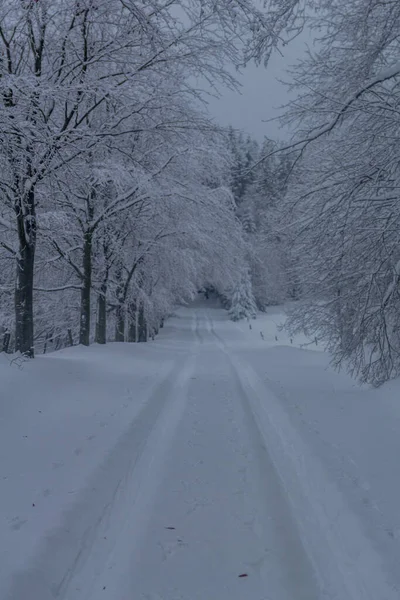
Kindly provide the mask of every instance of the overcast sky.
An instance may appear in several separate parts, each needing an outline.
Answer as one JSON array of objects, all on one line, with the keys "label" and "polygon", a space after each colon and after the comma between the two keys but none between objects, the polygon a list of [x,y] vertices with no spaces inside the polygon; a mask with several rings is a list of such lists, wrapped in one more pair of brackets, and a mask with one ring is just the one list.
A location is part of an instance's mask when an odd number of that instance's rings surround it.
[{"label": "overcast sky", "polygon": [[260,141],[266,136],[274,139],[278,138],[283,139],[290,137],[288,130],[281,130],[277,122],[264,122],[272,117],[276,117],[279,113],[279,108],[289,100],[287,88],[276,79],[288,79],[285,75],[285,69],[304,53],[306,43],[310,41],[308,35],[302,35],[285,48],[283,57],[275,53],[267,68],[251,65],[244,70],[243,75],[238,78],[242,85],[241,92],[225,91],[220,99],[209,98],[209,112],[220,125],[231,125],[248,133]]}]

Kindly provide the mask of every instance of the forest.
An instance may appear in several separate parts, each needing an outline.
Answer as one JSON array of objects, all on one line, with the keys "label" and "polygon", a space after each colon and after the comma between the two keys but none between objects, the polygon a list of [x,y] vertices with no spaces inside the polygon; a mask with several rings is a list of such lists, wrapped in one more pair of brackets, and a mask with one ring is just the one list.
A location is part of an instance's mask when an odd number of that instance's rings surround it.
[{"label": "forest", "polygon": [[[397,1],[347,0],[142,0],[2,0],[0,14],[0,351],[31,357],[71,345],[113,342],[144,342],[154,337],[176,305],[189,302],[202,289],[215,289],[234,320],[253,317],[271,305],[289,303],[289,328],[326,344],[335,365],[346,369],[362,381],[378,385],[400,374],[400,305],[399,194],[400,62],[399,57],[400,5]],[[314,44],[283,76],[293,99],[282,110],[282,124],[290,124],[292,139],[257,142],[244,132],[217,125],[207,113],[207,92],[218,95],[221,85],[240,89],[234,73],[251,62],[267,67],[270,57],[303,31],[309,32]]]}]

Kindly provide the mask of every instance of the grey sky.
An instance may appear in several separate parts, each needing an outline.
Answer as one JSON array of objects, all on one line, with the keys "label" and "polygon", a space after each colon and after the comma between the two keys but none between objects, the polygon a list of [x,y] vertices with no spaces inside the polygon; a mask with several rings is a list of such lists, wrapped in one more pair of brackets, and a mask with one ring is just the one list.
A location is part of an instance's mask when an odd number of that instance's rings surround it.
[{"label": "grey sky", "polygon": [[241,92],[234,92],[228,89],[224,90],[221,99],[209,98],[209,113],[222,125],[231,125],[248,133],[260,141],[266,136],[274,139],[279,138],[284,139],[289,137],[289,131],[280,129],[279,124],[275,122],[263,122],[279,114],[279,108],[289,100],[287,88],[276,79],[287,79],[285,69],[304,53],[306,41],[310,40],[308,35],[303,34],[284,49],[284,57],[275,53],[267,68],[251,65],[247,67],[239,78],[242,85]]}]

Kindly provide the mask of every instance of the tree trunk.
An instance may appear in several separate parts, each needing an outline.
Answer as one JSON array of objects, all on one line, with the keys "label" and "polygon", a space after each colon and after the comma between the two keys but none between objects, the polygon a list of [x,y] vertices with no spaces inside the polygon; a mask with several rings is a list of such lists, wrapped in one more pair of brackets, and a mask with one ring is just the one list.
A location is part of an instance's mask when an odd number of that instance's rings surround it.
[{"label": "tree trunk", "polygon": [[100,292],[98,299],[98,314],[97,323],[96,338],[96,342],[100,344],[106,344],[107,313],[106,310],[106,302],[107,284],[103,283],[101,287]]},{"label": "tree trunk", "polygon": [[9,351],[9,347],[11,335],[9,331],[8,333],[7,330],[4,334],[2,351],[5,353],[8,353]]},{"label": "tree trunk", "polygon": [[139,307],[138,318],[138,342],[147,342],[147,325],[145,317],[144,308],[143,304],[141,303]]},{"label": "tree trunk", "polygon": [[128,338],[128,342],[137,342],[137,319],[136,302],[131,302],[129,306],[129,313],[128,311],[129,317]]},{"label": "tree trunk", "polygon": [[48,341],[51,336],[51,334],[47,333],[45,337],[44,347],[43,350],[43,354],[46,354],[47,350],[47,345]]},{"label": "tree trunk", "polygon": [[89,230],[85,232],[84,238],[83,259],[83,278],[81,294],[80,332],[79,343],[86,346],[90,346],[90,332],[91,310],[91,297],[92,275],[92,232]]},{"label": "tree trunk", "polygon": [[[23,231],[23,240],[20,239],[19,255],[17,261],[17,271],[15,295],[16,336],[16,350],[29,357],[34,358],[34,331],[33,308],[34,261],[35,257],[36,234],[33,241],[27,242],[28,235]],[[25,229],[23,218],[18,218],[18,224],[19,228]]]},{"label": "tree trunk", "polygon": [[73,341],[72,330],[69,328],[67,331],[68,344],[71,348],[73,345]]},{"label": "tree trunk", "polygon": [[27,179],[23,182],[17,177],[15,182],[16,190],[23,184],[27,191],[23,196],[16,196],[14,206],[17,222],[17,229],[19,246],[17,258],[17,269],[15,295],[15,313],[16,321],[15,325],[16,349],[26,356],[34,358],[34,334],[33,301],[34,269],[37,232],[35,187],[31,184],[33,174],[31,161],[32,149],[27,147],[26,156],[28,167],[26,175]]},{"label": "tree trunk", "polygon": [[116,312],[116,319],[115,342],[125,342],[125,309],[124,305],[120,303],[117,307]]}]

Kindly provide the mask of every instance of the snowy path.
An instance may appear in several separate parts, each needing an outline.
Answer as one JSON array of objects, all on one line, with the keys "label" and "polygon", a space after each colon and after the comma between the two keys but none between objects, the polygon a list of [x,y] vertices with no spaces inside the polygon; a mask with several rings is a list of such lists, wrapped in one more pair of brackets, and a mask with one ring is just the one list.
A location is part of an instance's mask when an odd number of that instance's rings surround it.
[{"label": "snowy path", "polygon": [[[0,569],[0,597],[9,600],[315,600],[393,600],[399,596],[387,582],[380,557],[338,489],[287,414],[268,381],[256,372],[246,329],[228,322],[225,312],[200,306],[181,310],[153,345],[111,345],[107,348],[74,349],[46,357],[21,372],[14,403],[3,407],[9,419],[20,410],[18,398],[33,368],[43,375],[30,401],[36,410],[18,425],[31,446],[14,445],[17,456],[9,475],[2,478],[0,506],[10,526],[4,532]],[[16,433],[5,421],[0,440],[0,455],[11,449]],[[53,407],[51,392],[59,383],[65,387],[65,414]],[[47,469],[46,456],[58,452],[52,466]],[[100,424],[96,434],[88,435],[96,417]],[[56,445],[64,430],[65,441]],[[66,368],[71,379],[64,381]],[[47,428],[41,424],[45,413]]]},{"label": "snowy path", "polygon": [[[100,594],[103,584],[106,588],[104,598],[136,598],[164,600],[242,599],[311,600],[318,597],[310,566],[307,560],[277,475],[270,461],[249,410],[248,401],[236,378],[231,363],[207,329],[208,322],[197,315],[197,333],[200,343],[192,364],[190,379],[186,381],[185,402],[180,421],[166,455],[157,457],[163,464],[156,494],[147,498],[147,514],[140,513],[139,518],[148,520],[132,550],[132,531],[129,527],[110,561],[108,574],[98,584],[93,598]],[[115,578],[113,571],[115,564],[124,553],[126,558],[116,567],[120,577]]]}]

